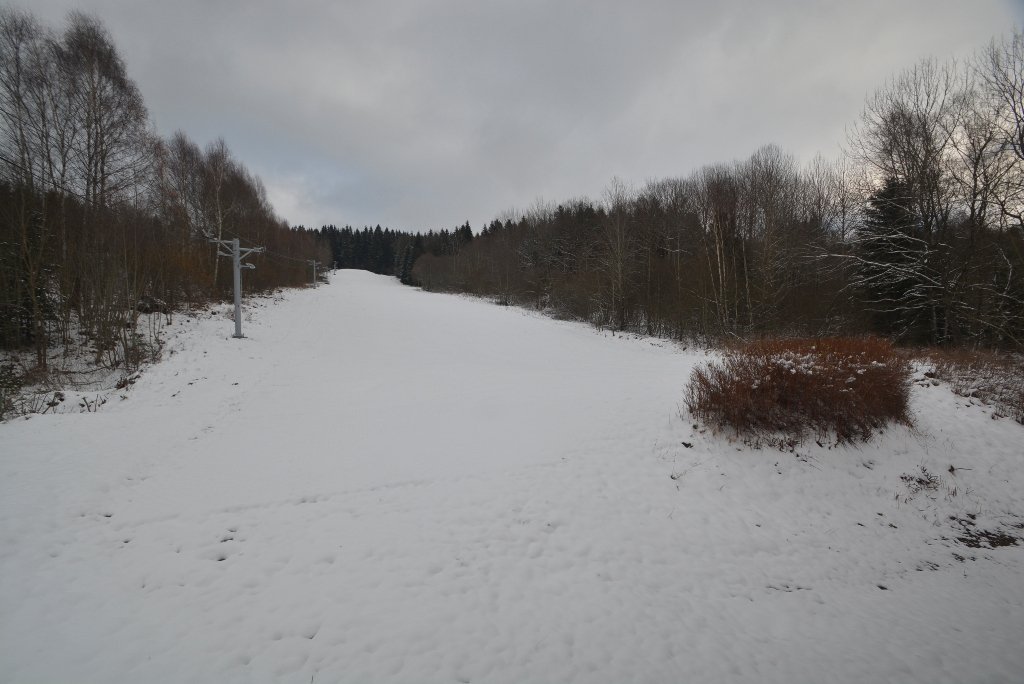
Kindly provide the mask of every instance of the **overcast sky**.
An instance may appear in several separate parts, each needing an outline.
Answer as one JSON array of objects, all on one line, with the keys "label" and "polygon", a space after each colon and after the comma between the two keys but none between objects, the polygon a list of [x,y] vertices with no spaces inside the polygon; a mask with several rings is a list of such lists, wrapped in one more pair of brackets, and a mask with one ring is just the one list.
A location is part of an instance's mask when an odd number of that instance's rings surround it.
[{"label": "overcast sky", "polygon": [[166,136],[180,128],[201,145],[223,136],[238,159],[263,179],[277,212],[292,224],[383,225],[412,231],[453,226],[469,220],[475,229],[506,210],[581,196],[599,197],[613,176],[636,185],[653,178],[685,175],[702,164],[745,157],[771,141],[805,161],[818,152],[835,155],[868,94],[895,72],[927,56],[967,56],[994,37],[1024,24],[1023,0],[696,1],[627,1],[349,0],[36,0],[18,3],[56,29],[71,8],[93,13],[107,25],[146,101],[158,131]]}]

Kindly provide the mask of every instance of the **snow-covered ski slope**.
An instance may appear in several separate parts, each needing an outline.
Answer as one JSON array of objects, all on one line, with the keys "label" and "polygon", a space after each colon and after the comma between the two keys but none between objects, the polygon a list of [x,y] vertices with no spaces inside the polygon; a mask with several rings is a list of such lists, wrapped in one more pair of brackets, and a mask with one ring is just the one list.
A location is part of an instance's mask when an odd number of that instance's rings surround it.
[{"label": "snow-covered ski slope", "polygon": [[[753,449],[697,430],[680,412],[687,371],[705,355],[662,341],[623,337],[472,299],[425,293],[361,272],[338,272],[331,285],[252,303],[244,340],[231,339],[231,321],[221,317],[177,323],[161,362],[147,371],[123,401],[115,395],[99,413],[37,416],[0,425],[0,682],[355,682],[607,682],[1021,682],[1024,674],[1024,547],[970,548],[955,540],[969,514],[978,529],[1010,529],[1024,512],[1024,428],[954,396],[944,387],[914,386],[917,433],[899,427],[861,448],[799,447],[795,453]],[[918,492],[901,475],[920,475],[922,468],[942,481]]]}]

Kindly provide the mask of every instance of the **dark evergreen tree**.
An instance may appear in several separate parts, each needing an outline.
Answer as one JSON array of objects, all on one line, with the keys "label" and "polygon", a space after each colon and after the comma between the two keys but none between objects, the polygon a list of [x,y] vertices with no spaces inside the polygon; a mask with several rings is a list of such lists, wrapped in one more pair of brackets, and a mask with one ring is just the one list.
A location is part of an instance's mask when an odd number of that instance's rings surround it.
[{"label": "dark evergreen tree", "polygon": [[410,242],[405,248],[401,260],[401,265],[399,275],[400,281],[404,284],[409,285],[413,285],[412,270],[415,259],[415,251],[413,246]]},{"label": "dark evergreen tree", "polygon": [[885,335],[892,335],[914,341],[926,341],[928,327],[924,315],[927,309],[928,269],[928,243],[921,235],[920,222],[913,209],[912,198],[905,184],[891,177],[869,199],[865,208],[865,221],[855,240],[857,267],[854,281],[872,314],[872,324],[875,331]]}]

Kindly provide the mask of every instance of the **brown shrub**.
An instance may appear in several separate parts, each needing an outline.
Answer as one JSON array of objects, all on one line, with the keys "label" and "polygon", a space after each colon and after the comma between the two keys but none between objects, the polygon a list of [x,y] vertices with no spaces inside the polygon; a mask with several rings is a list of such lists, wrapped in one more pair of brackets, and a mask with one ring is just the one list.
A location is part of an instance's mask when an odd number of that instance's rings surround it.
[{"label": "brown shrub", "polygon": [[746,437],[755,439],[787,437],[799,441],[809,430],[840,443],[869,439],[873,429],[891,422],[911,425],[908,409],[911,377],[911,366],[895,350],[890,342],[879,338],[792,339],[768,339],[754,342],[726,351],[721,361],[714,361],[693,370],[686,391],[686,406],[694,417],[717,427],[730,427]]}]

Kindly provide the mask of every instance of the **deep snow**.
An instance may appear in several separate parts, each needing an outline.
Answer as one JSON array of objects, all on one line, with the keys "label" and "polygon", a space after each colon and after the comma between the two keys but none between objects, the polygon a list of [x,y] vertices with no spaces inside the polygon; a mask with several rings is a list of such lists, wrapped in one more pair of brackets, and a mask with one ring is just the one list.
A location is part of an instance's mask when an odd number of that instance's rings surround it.
[{"label": "deep snow", "polygon": [[[970,548],[956,540],[969,513],[978,529],[1016,531],[1024,513],[1024,428],[927,382],[913,388],[917,431],[895,428],[860,448],[799,447],[792,453],[753,448],[696,429],[680,410],[688,370],[705,356],[664,341],[618,336],[473,299],[424,293],[367,273],[344,271],[328,286],[247,303],[246,339],[236,341],[224,316],[180,321],[171,327],[163,361],[147,370],[122,401],[116,393],[99,413],[37,416],[0,425],[0,681],[5,682],[886,682],[1018,682],[1024,680],[1024,547]],[[916,495],[900,475],[918,475],[922,467],[942,481]]]}]

